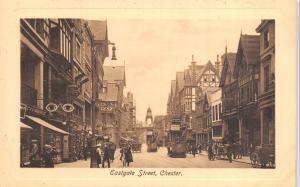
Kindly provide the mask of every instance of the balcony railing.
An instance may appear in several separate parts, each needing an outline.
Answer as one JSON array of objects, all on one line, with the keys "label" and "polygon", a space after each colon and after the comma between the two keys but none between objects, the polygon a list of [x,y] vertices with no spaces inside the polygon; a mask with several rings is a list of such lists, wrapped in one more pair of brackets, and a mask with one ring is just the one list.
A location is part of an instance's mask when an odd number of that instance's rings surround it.
[{"label": "balcony railing", "polygon": [[37,90],[27,85],[23,84],[21,86],[21,103],[27,104],[33,106],[37,106]]}]

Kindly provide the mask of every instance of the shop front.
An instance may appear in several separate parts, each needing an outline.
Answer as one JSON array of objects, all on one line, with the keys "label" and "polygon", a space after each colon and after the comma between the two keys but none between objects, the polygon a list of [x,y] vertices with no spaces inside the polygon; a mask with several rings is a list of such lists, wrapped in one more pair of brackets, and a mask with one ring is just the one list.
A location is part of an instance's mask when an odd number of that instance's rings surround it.
[{"label": "shop front", "polygon": [[31,134],[33,130],[33,128],[21,122],[20,123],[21,134],[20,153],[20,160],[21,158],[20,165],[22,167],[26,167],[30,166],[30,150],[31,138]]},{"label": "shop front", "polygon": [[36,137],[30,137],[36,139],[40,142],[41,154],[43,151],[43,146],[46,145],[46,144],[56,148],[56,150],[58,153],[54,159],[54,163],[61,163],[64,157],[65,158],[66,157],[65,148],[68,147],[68,141],[64,141],[69,135],[69,133],[57,127],[42,119],[41,118],[27,115],[25,120],[33,129],[35,136]]}]

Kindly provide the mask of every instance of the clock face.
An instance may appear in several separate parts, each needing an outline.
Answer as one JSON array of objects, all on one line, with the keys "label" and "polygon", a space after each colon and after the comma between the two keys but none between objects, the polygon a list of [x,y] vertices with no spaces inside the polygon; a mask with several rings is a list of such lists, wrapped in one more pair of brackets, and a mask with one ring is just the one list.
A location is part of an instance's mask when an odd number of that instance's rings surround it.
[{"label": "clock face", "polygon": [[152,123],[152,121],[149,117],[147,120],[147,125],[151,125]]}]

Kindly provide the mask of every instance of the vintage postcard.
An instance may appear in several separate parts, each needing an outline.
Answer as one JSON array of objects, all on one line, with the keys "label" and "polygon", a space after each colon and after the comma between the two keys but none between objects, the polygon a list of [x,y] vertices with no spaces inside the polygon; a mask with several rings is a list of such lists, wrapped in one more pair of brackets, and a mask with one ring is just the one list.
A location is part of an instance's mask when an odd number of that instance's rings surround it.
[{"label": "vintage postcard", "polygon": [[232,1],[192,2],[176,5],[171,2],[155,4],[133,2],[119,3],[113,8],[111,3],[73,1],[44,5],[39,2],[31,2],[18,4],[11,3],[1,18],[8,38],[2,36],[1,59],[4,65],[1,81],[3,85],[2,132],[1,143],[4,148],[3,168],[4,186],[56,186],[141,185],[261,186],[295,186],[296,166],[296,57],[296,14],[292,3],[276,1],[253,2]]}]

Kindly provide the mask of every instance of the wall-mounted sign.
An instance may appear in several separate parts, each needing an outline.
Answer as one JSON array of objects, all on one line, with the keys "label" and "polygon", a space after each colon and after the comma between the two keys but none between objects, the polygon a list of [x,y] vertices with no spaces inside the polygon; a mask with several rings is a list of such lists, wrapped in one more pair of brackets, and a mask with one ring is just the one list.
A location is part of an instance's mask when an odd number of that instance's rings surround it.
[{"label": "wall-mounted sign", "polygon": [[112,112],[115,108],[115,104],[110,102],[101,102],[100,105],[100,110],[103,112]]},{"label": "wall-mounted sign", "polygon": [[171,122],[172,120],[172,123],[179,123],[180,124],[181,123],[181,119],[179,118],[172,118]]},{"label": "wall-mounted sign", "polygon": [[153,135],[153,132],[152,131],[148,131],[147,130],[146,135]]},{"label": "wall-mounted sign", "polygon": [[171,131],[179,131],[180,129],[180,125],[175,124],[177,125],[173,124],[172,124],[170,128]]}]

